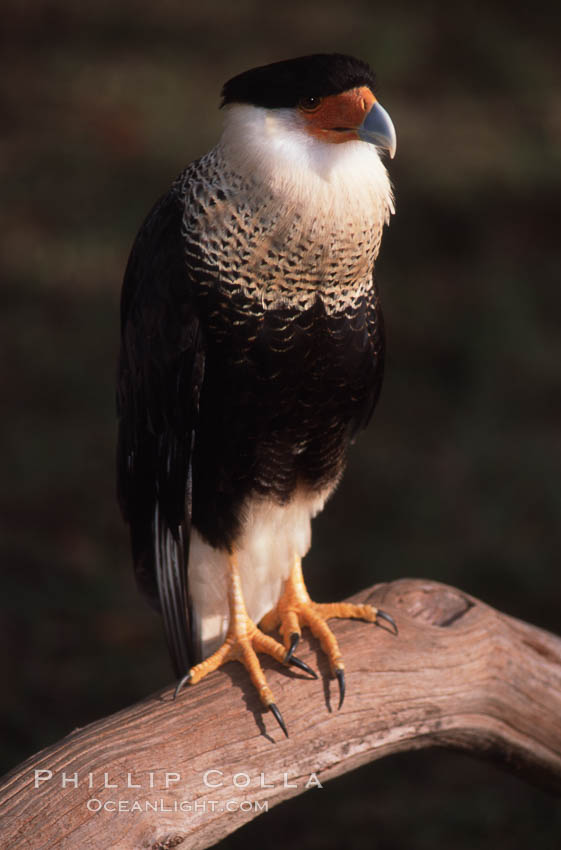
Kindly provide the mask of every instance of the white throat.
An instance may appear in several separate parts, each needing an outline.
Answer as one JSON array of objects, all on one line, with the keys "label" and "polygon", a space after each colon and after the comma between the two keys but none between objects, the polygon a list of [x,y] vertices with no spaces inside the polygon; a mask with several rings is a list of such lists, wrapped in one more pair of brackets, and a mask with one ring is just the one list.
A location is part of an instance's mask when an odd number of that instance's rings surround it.
[{"label": "white throat", "polygon": [[357,226],[381,230],[394,210],[392,191],[387,172],[374,145],[359,140],[335,144],[315,138],[306,131],[303,118],[293,109],[268,109],[242,104],[232,104],[225,108],[225,126],[219,145],[226,160],[237,173],[268,189],[277,203],[282,203],[288,213],[323,218],[327,216],[345,228]]}]

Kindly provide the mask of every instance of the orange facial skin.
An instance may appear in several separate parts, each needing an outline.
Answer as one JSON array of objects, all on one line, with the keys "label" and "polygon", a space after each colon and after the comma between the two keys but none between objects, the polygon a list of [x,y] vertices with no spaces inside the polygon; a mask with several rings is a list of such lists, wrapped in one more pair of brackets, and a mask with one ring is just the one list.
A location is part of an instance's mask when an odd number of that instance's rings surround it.
[{"label": "orange facial skin", "polygon": [[359,139],[357,131],[376,100],[369,87],[361,86],[342,93],[321,98],[318,105],[312,108],[306,107],[303,102],[298,108],[300,113],[306,120],[308,132],[315,137],[335,144]]}]

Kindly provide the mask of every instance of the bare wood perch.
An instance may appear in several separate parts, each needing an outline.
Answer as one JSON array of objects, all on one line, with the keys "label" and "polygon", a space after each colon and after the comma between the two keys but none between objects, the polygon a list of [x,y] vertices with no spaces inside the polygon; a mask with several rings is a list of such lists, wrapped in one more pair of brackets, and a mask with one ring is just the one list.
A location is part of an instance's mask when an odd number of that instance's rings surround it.
[{"label": "bare wood perch", "polygon": [[561,639],[496,611],[453,588],[418,580],[402,580],[360,593],[353,601],[372,601],[394,615],[400,630],[399,637],[367,624],[343,621],[333,624],[346,662],[347,698],[342,710],[336,712],[336,690],[314,641],[302,647],[301,656],[321,671],[325,684],[267,665],[267,677],[288,724],[290,737],[287,741],[271,716],[262,713],[256,693],[248,687],[246,671],[233,663],[172,700],[171,687],[129,708],[74,732],[17,767],[0,785],[1,846],[16,848],[164,849],[209,847],[269,807],[383,755],[434,745],[463,749],[482,757],[495,759],[554,790],[561,791]]}]

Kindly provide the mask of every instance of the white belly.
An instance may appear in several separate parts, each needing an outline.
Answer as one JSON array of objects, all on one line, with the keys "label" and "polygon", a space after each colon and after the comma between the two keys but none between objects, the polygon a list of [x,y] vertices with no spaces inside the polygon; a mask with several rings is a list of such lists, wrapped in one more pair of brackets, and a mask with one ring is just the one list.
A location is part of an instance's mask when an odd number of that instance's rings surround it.
[{"label": "white belly", "polygon": [[[283,506],[268,500],[255,501],[249,505],[242,535],[237,544],[236,555],[246,607],[249,616],[256,624],[277,603],[296,556],[305,557],[311,543],[311,519],[321,511],[331,490],[327,490],[319,494],[299,494],[289,503]],[[203,657],[207,657],[224,641],[229,621],[226,580],[228,553],[211,548],[193,528],[190,542],[188,573],[189,591],[201,636]]]}]

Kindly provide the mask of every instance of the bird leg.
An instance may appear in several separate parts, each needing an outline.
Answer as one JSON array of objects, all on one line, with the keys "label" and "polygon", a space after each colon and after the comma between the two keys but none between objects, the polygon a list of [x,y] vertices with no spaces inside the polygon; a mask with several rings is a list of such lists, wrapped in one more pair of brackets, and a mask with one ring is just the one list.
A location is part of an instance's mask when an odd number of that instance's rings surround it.
[{"label": "bird leg", "polygon": [[282,717],[275,703],[273,695],[268,686],[257,656],[257,652],[264,652],[286,666],[291,665],[296,666],[317,678],[313,670],[306,664],[286,651],[284,647],[271,637],[263,633],[248,616],[242,592],[241,583],[235,554],[229,557],[227,578],[228,592],[228,601],[230,617],[228,630],[223,644],[214,653],[192,668],[177,685],[176,695],[184,684],[195,684],[227,662],[234,660],[241,662],[248,671],[252,682],[259,694],[262,704],[272,712],[284,733],[288,734]]},{"label": "bird leg", "polygon": [[332,618],[346,618],[359,619],[376,624],[382,620],[388,622],[397,635],[397,627],[392,617],[386,613],[368,604],[336,603],[320,604],[311,600],[304,582],[300,557],[295,555],[292,569],[281,596],[276,606],[261,619],[260,627],[269,632],[278,627],[287,651],[287,657],[289,661],[300,638],[302,625],[308,626],[321,645],[329,660],[331,671],[338,681],[340,694],[339,708],[341,708],[345,693],[344,665],[337,641],[326,621]]}]

